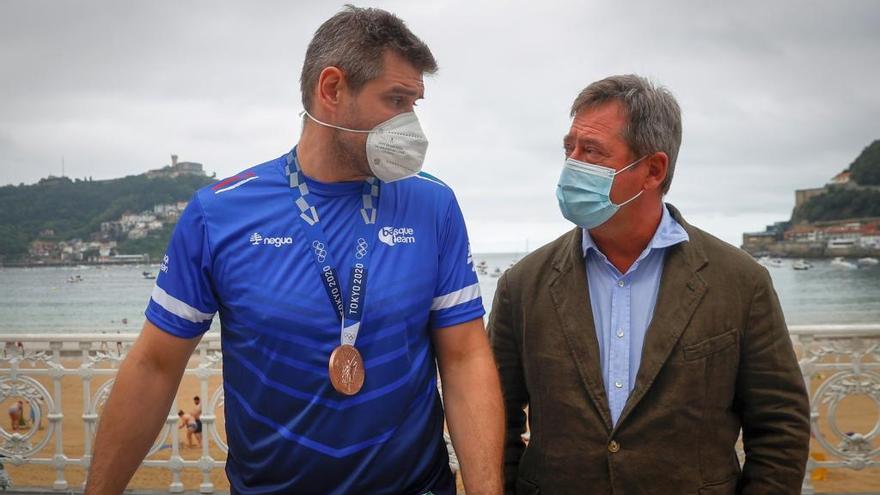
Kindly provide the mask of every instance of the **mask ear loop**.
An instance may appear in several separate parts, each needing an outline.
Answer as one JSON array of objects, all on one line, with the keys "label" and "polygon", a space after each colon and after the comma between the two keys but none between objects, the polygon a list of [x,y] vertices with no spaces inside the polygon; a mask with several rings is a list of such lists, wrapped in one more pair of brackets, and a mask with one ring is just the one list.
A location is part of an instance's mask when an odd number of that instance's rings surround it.
[{"label": "mask ear loop", "polygon": [[627,170],[632,167],[633,167],[639,163],[649,155],[645,155],[628,165],[621,169],[617,171],[613,174],[615,176]]},{"label": "mask ear loop", "polygon": [[[627,200],[622,203],[615,205],[618,209],[626,205],[635,200],[645,192],[643,188],[641,191],[631,198]],[[649,155],[645,155],[615,173],[614,176],[625,171],[630,168],[635,166]]]},{"label": "mask ear loop", "polygon": [[301,117],[305,115],[315,122],[326,127],[332,128],[345,131],[359,133],[367,133],[374,132],[371,130],[359,130],[347,128],[323,122],[324,121],[319,120],[313,116],[306,110],[302,110],[299,115]]},{"label": "mask ear loop", "polygon": [[620,204],[616,205],[619,209],[620,208],[626,205],[635,200],[644,193],[644,189],[641,190],[641,191],[634,196],[628,200]]}]

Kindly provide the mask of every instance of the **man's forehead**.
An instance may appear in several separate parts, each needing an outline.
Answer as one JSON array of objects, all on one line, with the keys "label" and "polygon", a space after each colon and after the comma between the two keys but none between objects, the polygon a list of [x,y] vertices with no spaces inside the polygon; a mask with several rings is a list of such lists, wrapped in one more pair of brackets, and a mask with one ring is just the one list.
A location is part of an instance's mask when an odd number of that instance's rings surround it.
[{"label": "man's forehead", "polygon": [[388,87],[388,90],[397,90],[401,92],[416,92],[420,93],[424,91],[424,83],[422,75],[414,71],[407,71],[394,68],[386,68],[382,75],[377,79]]},{"label": "man's forehead", "polygon": [[408,90],[411,92],[417,92],[420,94],[424,92],[424,86],[423,73],[417,69],[408,61],[399,55],[390,51],[386,51],[383,58],[383,70],[381,76],[377,79],[387,85],[396,86],[402,86],[404,90]]},{"label": "man's forehead", "polygon": [[585,108],[578,111],[572,120],[568,136],[591,136],[610,134],[619,135],[625,123],[625,117],[618,102],[611,102],[594,107]]}]

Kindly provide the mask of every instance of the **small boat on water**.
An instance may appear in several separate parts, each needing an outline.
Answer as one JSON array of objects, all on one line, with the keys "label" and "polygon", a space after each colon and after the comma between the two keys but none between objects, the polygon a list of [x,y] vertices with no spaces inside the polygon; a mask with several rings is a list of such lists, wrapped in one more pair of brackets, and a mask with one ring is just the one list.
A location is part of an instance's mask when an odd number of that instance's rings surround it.
[{"label": "small boat on water", "polygon": [[858,265],[848,261],[841,257],[835,257],[830,264],[836,268],[851,269],[857,269]]},{"label": "small boat on water", "polygon": [[67,282],[68,283],[78,283],[83,281],[84,280],[81,275],[76,275],[74,276],[72,275],[68,277]]},{"label": "small boat on water", "polygon": [[142,273],[142,277],[145,279],[151,280],[156,279],[156,275],[148,271],[143,271]]},{"label": "small boat on water", "polygon": [[487,275],[488,273],[488,265],[486,261],[485,260],[481,260],[475,267],[478,274],[483,275]]},{"label": "small boat on water", "polygon": [[502,272],[500,268],[496,267],[494,271],[490,274],[491,277],[496,278],[501,276],[502,274]]},{"label": "small boat on water", "polygon": [[768,256],[764,256],[758,259],[759,263],[766,267],[771,268],[780,268],[784,266],[784,261],[780,258],[772,258]]},{"label": "small boat on water", "polygon": [[858,261],[858,265],[861,266],[869,266],[876,265],[880,264],[880,260],[879,262],[878,259],[871,257],[863,257],[865,258],[860,258]]},{"label": "small boat on water", "polygon": [[792,265],[793,270],[807,270],[811,268],[812,268],[812,264],[803,259],[798,259],[800,260],[796,260]]}]

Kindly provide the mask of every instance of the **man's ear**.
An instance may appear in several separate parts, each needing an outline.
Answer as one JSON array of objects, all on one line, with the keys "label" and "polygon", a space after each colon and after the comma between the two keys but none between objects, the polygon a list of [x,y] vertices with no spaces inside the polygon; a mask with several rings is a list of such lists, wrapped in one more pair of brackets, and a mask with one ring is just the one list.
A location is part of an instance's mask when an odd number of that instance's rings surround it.
[{"label": "man's ear", "polygon": [[316,87],[313,101],[322,109],[326,112],[333,114],[338,106],[340,101],[342,92],[346,89],[346,83],[345,76],[342,70],[334,66],[330,66],[323,69],[320,74]]},{"label": "man's ear", "polygon": [[661,189],[662,185],[666,178],[668,170],[669,159],[667,153],[662,152],[656,152],[645,158],[646,163],[645,165],[648,171],[648,175],[644,186],[645,190]]}]

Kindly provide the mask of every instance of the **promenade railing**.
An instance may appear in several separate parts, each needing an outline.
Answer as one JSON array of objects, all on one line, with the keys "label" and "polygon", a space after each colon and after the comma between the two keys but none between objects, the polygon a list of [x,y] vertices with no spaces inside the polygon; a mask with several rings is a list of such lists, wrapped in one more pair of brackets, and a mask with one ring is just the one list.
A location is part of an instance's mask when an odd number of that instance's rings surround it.
[{"label": "promenade railing", "polygon": [[[0,403],[14,408],[21,399],[20,424],[14,429],[6,418],[0,424],[0,462],[14,466],[41,465],[54,472],[53,489],[59,491],[73,489],[68,479],[68,468],[88,469],[93,451],[95,433],[118,367],[138,335],[131,334],[0,334]],[[814,446],[803,487],[804,494],[817,493],[813,481],[817,474],[829,470],[861,470],[880,467],[880,325],[810,325],[789,327],[811,400],[811,420]],[[142,466],[169,471],[171,475],[169,493],[182,493],[185,487],[181,476],[185,469],[199,471],[201,479],[198,489],[202,493],[213,493],[216,489],[211,474],[225,466],[227,447],[222,424],[218,424],[224,405],[220,336],[210,332],[203,337],[185,371],[184,380],[198,380],[198,395],[203,398],[201,451],[197,460],[183,455],[176,407],[171,408],[161,431],[146,457]],[[73,413],[82,419],[82,441],[73,448],[66,446],[62,432],[65,416]],[[81,410],[72,411],[66,402],[80,402],[65,395],[62,381],[81,381]],[[864,418],[877,418],[873,424],[866,424]]]}]

